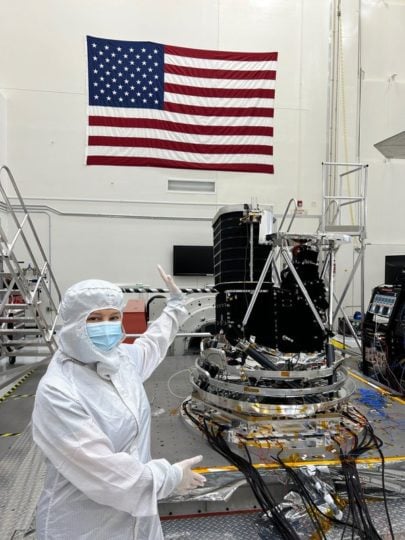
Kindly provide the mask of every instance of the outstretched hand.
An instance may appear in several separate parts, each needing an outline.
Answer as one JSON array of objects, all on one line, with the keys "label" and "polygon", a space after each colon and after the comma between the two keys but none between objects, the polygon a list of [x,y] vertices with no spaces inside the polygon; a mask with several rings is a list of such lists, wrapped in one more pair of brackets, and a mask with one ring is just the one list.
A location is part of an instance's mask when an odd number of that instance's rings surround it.
[{"label": "outstretched hand", "polygon": [[162,279],[166,285],[169,290],[170,294],[174,296],[177,295],[182,295],[181,291],[178,287],[174,281],[172,276],[167,274],[166,273],[160,265],[157,265],[157,267]]},{"label": "outstretched hand", "polygon": [[176,489],[181,493],[185,493],[189,491],[198,487],[202,487],[206,481],[206,478],[198,473],[197,473],[192,470],[192,466],[202,461],[202,456],[201,455],[178,462],[174,465],[181,469],[182,473],[182,479]]}]

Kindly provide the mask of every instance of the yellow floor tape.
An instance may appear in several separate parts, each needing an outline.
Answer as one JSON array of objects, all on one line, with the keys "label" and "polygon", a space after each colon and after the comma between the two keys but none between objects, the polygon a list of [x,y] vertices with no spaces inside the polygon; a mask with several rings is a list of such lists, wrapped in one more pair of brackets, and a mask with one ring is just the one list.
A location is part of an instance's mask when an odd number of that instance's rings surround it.
[{"label": "yellow floor tape", "polygon": [[0,402],[2,402],[9,398],[21,384],[27,380],[31,374],[35,372],[35,368],[27,373],[12,386],[4,395],[0,397]]}]

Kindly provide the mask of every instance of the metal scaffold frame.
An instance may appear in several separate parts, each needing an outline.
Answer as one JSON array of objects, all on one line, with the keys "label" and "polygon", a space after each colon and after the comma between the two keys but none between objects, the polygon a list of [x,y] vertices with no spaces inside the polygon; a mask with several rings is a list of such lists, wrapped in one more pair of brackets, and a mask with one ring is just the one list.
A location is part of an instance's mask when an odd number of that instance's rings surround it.
[{"label": "metal scaffold frame", "polygon": [[362,345],[356,334],[353,326],[343,307],[343,303],[358,271],[360,272],[360,310],[363,321],[365,310],[364,284],[365,280],[365,255],[367,231],[367,199],[368,165],[359,163],[323,162],[322,167],[322,214],[318,231],[320,234],[337,233],[351,237],[356,255],[353,265],[339,298],[333,291],[333,298],[335,305],[332,311],[330,323],[332,327],[339,313],[341,313],[360,351],[362,351]]},{"label": "metal scaffold frame", "polygon": [[[323,171],[322,200],[322,213],[318,229],[315,234],[296,234],[290,232],[296,213],[295,208],[286,232],[281,231],[293,199],[289,201],[278,231],[268,236],[267,240],[273,247],[269,254],[241,325],[247,324],[265,277],[271,265],[277,282],[279,282],[279,272],[276,266],[280,256],[293,275],[317,322],[326,335],[332,335],[336,317],[341,313],[360,351],[362,350],[362,345],[343,307],[344,300],[358,270],[360,267],[361,291],[360,309],[364,317],[364,266],[367,208],[366,204],[368,165],[360,164],[327,162],[322,164]],[[289,247],[298,239],[306,239],[319,249],[320,257],[320,277],[324,280],[327,289],[329,306],[326,323],[322,320],[309,294],[292,264]],[[335,292],[334,277],[335,256],[340,245],[350,241],[354,242],[357,238],[355,249],[357,253],[352,269],[340,295]],[[348,212],[351,220],[346,222]]]}]

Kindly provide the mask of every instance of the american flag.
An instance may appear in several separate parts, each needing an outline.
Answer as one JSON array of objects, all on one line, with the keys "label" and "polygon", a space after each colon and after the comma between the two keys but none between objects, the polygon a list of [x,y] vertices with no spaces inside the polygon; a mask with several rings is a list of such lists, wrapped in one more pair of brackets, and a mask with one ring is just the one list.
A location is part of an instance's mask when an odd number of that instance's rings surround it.
[{"label": "american flag", "polygon": [[277,52],[227,52],[186,48],[149,42],[113,40],[87,36],[88,67],[88,132],[87,165],[121,165],[273,173],[273,122]]}]

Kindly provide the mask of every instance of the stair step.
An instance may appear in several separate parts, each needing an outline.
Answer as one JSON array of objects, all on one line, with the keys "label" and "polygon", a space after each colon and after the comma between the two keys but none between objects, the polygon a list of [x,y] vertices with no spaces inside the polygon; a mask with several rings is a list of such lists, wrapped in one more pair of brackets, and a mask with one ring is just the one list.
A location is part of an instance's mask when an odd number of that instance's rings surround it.
[{"label": "stair step", "polygon": [[13,303],[9,303],[5,304],[5,307],[11,308],[26,307],[39,306],[43,303],[42,302],[41,300],[32,299],[34,300],[31,302],[20,302],[22,303],[17,302]]},{"label": "stair step", "polygon": [[0,324],[3,323],[11,323],[15,324],[26,323],[31,323],[35,322],[35,318],[14,316],[15,317],[0,317]]},{"label": "stair step", "polygon": [[10,357],[17,357],[22,356],[26,357],[47,356],[51,354],[53,354],[52,353],[49,348],[50,347],[46,347],[46,350],[30,349],[26,349],[24,348],[17,350],[5,353],[3,351],[2,356],[3,357],[7,356]]},{"label": "stair step", "polygon": [[360,234],[364,231],[364,227],[355,225],[325,225],[325,232],[329,232],[333,233],[333,232],[346,234],[351,235],[355,235]]},{"label": "stair step", "polygon": [[13,334],[32,335],[42,335],[42,333],[40,329],[36,328],[0,328],[0,335],[4,334],[5,335]]},{"label": "stair step", "polygon": [[34,346],[38,346],[46,344],[45,340],[43,338],[42,341],[36,341],[20,340],[16,340],[0,341],[0,346],[4,348],[5,347],[13,348],[13,347]]}]

